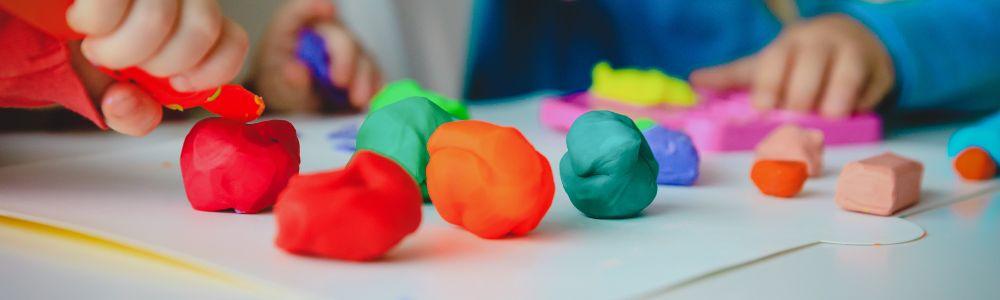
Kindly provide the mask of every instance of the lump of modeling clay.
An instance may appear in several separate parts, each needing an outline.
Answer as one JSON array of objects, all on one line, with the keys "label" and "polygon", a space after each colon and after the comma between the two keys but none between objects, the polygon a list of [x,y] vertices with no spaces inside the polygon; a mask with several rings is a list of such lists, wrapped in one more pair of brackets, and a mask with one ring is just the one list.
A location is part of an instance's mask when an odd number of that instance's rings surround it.
[{"label": "lump of modeling clay", "polygon": [[850,163],[844,167],[838,179],[835,197],[836,203],[845,210],[887,216],[918,202],[920,195],[920,190],[923,168],[922,163],[888,152],[877,156]]},{"label": "lump of modeling clay", "polygon": [[655,182],[659,184],[682,186],[690,186],[695,183],[699,175],[699,166],[700,162],[699,155],[690,137],[684,133],[659,126],[654,126],[643,132],[643,133],[659,166],[659,171]]},{"label": "lump of modeling clay", "polygon": [[421,199],[419,189],[407,172],[391,160],[369,151],[359,151],[343,169],[313,174],[305,174],[293,177],[287,187],[280,195],[280,202],[273,208],[278,227],[275,245],[291,253],[357,261],[365,261],[379,258],[399,243],[406,236],[416,231],[421,221]]},{"label": "lump of modeling clay", "polygon": [[971,126],[963,128],[955,132],[949,140],[947,149],[949,157],[953,158],[954,168],[961,177],[970,180],[986,180],[996,176],[997,163],[1000,162],[1000,112]]},{"label": "lump of modeling clay", "polygon": [[311,76],[311,84],[314,91],[318,94],[319,98],[324,100],[328,103],[335,107],[346,106],[348,103],[348,91],[334,85],[331,70],[330,72],[331,58],[330,54],[326,48],[326,40],[314,30],[310,28],[305,28],[299,34],[299,38],[296,49],[296,54],[298,58],[307,68],[310,72]]},{"label": "lump of modeling clay", "polygon": [[300,160],[299,151],[299,144],[294,127],[287,121],[275,120],[249,124],[221,118],[210,118],[199,121],[190,131],[184,142],[180,157],[180,165],[185,189],[189,202],[195,210],[216,211],[233,209],[238,213],[256,213],[274,205],[278,194],[286,185],[290,177],[298,173]]},{"label": "lump of modeling clay", "polygon": [[464,120],[469,119],[469,114],[464,104],[458,100],[448,98],[435,92],[423,89],[417,82],[411,79],[404,79],[387,84],[374,96],[370,104],[369,113],[376,111],[391,104],[410,97],[422,97],[426,98],[457,119]]},{"label": "lump of modeling clay", "polygon": [[771,160],[777,160],[800,161],[806,164],[809,176],[819,176],[822,172],[823,166],[824,136],[821,131],[813,129],[806,129],[793,124],[786,124],[775,129],[768,134],[768,136],[759,143],[756,148],[756,155],[757,159]]},{"label": "lump of modeling clay", "polygon": [[973,146],[962,151],[955,158],[953,164],[955,171],[963,178],[969,180],[987,180],[996,176],[997,172],[997,162],[986,151],[981,148]]},{"label": "lump of modeling clay", "polygon": [[690,85],[682,79],[669,76],[656,69],[645,70],[637,69],[614,69],[606,62],[599,62],[592,70],[592,84],[588,92],[597,97],[645,107],[666,104],[674,106],[686,107],[695,105],[698,101],[697,97]]},{"label": "lump of modeling clay", "polygon": [[754,164],[751,170],[751,178],[753,182],[763,194],[777,197],[788,198],[793,197],[800,192],[808,176],[806,163],[798,161],[764,160],[758,160]]},{"label": "lump of modeling clay", "polygon": [[431,136],[427,146],[431,159],[427,167],[427,184],[434,207],[446,222],[460,226],[480,237],[489,239],[523,235],[531,231],[539,224],[551,205],[554,194],[554,184],[551,168],[546,158],[536,151],[520,132],[513,128],[499,126],[484,122],[468,120],[451,122],[443,125]]},{"label": "lump of modeling clay", "polygon": [[453,120],[451,116],[425,98],[419,97],[413,97],[390,104],[383,108],[369,113],[358,130],[356,141],[356,148],[360,150],[371,150],[394,160],[404,167],[419,185],[425,200],[429,200],[427,191],[425,171],[429,158],[427,150],[427,141],[439,126]]},{"label": "lump of modeling clay", "polygon": [[659,168],[648,143],[630,118],[608,111],[591,111],[576,119],[568,132],[566,141],[568,150],[559,163],[560,176],[564,187],[573,205],[588,217],[602,219],[626,218],[636,216],[652,202],[657,192],[656,178]]}]

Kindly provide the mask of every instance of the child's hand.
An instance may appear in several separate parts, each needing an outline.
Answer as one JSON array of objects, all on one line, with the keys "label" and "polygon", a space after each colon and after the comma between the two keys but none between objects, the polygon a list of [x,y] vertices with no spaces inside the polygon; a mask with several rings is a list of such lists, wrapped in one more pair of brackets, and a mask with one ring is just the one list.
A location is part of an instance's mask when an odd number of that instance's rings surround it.
[{"label": "child's hand", "polygon": [[818,110],[822,115],[829,117],[844,117],[854,112],[871,110],[884,98],[894,85],[895,76],[891,59],[881,41],[863,25],[846,15],[834,14],[819,17],[787,28],[768,46],[756,54],[725,65],[695,71],[691,76],[693,85],[718,89],[726,89],[750,86],[754,105],[761,109],[781,108],[802,111]]},{"label": "child's hand", "polygon": [[124,134],[134,136],[145,136],[159,125],[162,119],[163,109],[160,104],[135,85],[127,82],[117,82],[99,70],[86,60],[80,52],[79,42],[71,42],[69,46],[72,65],[91,98],[102,113],[105,122],[111,130]]},{"label": "child's hand", "polygon": [[310,73],[304,64],[299,61],[295,53],[300,29],[310,26],[324,39],[331,57],[331,74],[334,86],[348,90],[350,104],[359,108],[365,107],[373,96],[382,85],[380,72],[375,62],[359,43],[357,39],[336,16],[334,5],[325,0],[294,0],[287,3],[276,12],[260,45],[258,56],[255,60],[252,80],[257,84],[258,92],[266,99],[270,99],[269,108],[286,111],[313,111],[319,109],[321,100],[312,90]]},{"label": "child's hand", "polygon": [[76,0],[69,8],[66,15],[68,24],[76,31],[87,35],[81,46],[84,56],[93,64],[113,69],[138,66],[154,76],[170,78],[172,86],[179,91],[195,91],[217,87],[233,80],[238,73],[248,50],[248,36],[240,26],[222,16],[218,4],[213,0]]}]

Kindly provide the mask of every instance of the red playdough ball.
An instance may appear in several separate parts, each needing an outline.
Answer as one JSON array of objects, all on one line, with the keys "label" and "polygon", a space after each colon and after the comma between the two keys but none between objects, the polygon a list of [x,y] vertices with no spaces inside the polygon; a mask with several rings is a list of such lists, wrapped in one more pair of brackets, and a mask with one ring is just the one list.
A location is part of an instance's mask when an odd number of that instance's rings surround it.
[{"label": "red playdough ball", "polygon": [[442,124],[430,137],[427,145],[430,156],[426,171],[428,189],[432,202],[442,218],[448,222],[462,227],[482,238],[500,238],[510,235],[517,236],[526,234],[538,225],[550,207],[554,193],[554,183],[551,168],[546,158],[534,149],[521,133],[513,128],[499,126],[480,121],[466,120]]},{"label": "red playdough ball", "polygon": [[181,171],[188,200],[194,209],[205,211],[216,211],[232,209],[239,213],[255,213],[270,207],[275,203],[278,193],[287,185],[289,178],[298,173],[300,160],[298,139],[294,127],[287,121],[275,120],[249,124],[221,118],[209,118],[198,122],[187,135],[181,152],[180,161]]},{"label": "red playdough ball", "polygon": [[278,226],[278,234],[275,242],[278,247],[295,254],[312,255],[354,261],[366,261],[381,257],[408,235],[416,231],[421,221],[422,195],[416,183],[404,169],[393,161],[373,152],[361,150],[357,152],[344,169],[320,173],[299,175],[292,178],[287,188],[281,193],[274,211]]}]

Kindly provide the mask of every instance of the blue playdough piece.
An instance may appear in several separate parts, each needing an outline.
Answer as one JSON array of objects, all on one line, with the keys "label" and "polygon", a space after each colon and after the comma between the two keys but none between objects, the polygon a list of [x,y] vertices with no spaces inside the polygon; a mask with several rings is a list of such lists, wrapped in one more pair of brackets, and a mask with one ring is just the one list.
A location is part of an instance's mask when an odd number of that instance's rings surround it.
[{"label": "blue playdough piece", "polygon": [[327,134],[327,139],[332,143],[335,150],[349,152],[356,152],[355,142],[359,128],[359,124],[353,123],[340,128]]},{"label": "blue playdough piece", "polygon": [[337,87],[332,84],[332,76],[329,67],[332,58],[326,50],[324,39],[311,29],[305,29],[300,32],[299,40],[296,51],[298,57],[306,66],[310,71],[312,79],[312,87],[319,95],[323,99],[335,106],[345,106],[347,103],[347,91]]},{"label": "blue playdough piece", "polygon": [[658,184],[684,186],[690,186],[695,183],[699,175],[699,165],[700,161],[698,153],[689,136],[681,132],[654,125],[643,133],[650,146],[652,153],[659,165],[659,172],[656,180]]},{"label": "blue playdough piece", "polygon": [[960,129],[953,134],[949,140],[947,149],[949,157],[955,157],[962,151],[972,146],[980,147],[984,150],[995,160],[1000,160],[1000,111],[970,126]]}]

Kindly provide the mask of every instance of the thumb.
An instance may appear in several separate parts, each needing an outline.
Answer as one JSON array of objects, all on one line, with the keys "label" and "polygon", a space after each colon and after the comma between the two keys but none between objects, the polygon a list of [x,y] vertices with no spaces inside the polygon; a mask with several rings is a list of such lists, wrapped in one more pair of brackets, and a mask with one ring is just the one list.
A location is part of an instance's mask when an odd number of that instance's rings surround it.
[{"label": "thumb", "polygon": [[132,136],[144,136],[153,130],[162,121],[162,110],[161,105],[136,86],[129,83],[113,83],[104,93],[101,102],[101,109],[108,127],[120,133]]},{"label": "thumb", "polygon": [[706,88],[718,90],[726,90],[746,87],[751,84],[751,78],[753,67],[756,61],[755,56],[749,56],[723,65],[705,68],[694,71],[690,76],[690,80],[693,85],[700,88]]}]

